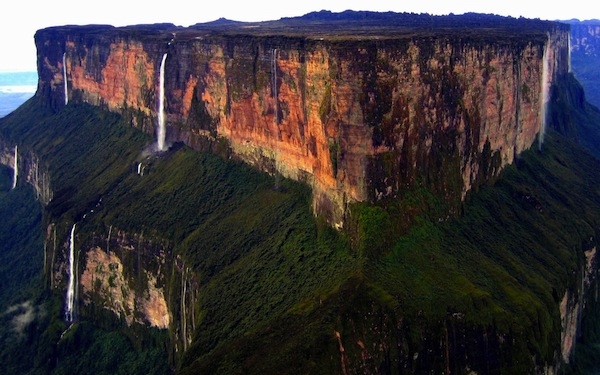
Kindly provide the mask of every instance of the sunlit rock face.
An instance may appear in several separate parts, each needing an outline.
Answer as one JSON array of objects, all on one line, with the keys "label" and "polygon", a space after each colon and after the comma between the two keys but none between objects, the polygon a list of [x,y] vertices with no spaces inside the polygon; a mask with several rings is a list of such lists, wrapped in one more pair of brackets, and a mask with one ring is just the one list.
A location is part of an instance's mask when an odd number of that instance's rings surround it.
[{"label": "sunlit rock face", "polygon": [[145,324],[159,328],[168,328],[170,320],[169,313],[163,289],[157,286],[157,276],[145,270],[142,279],[147,281],[140,292],[136,292],[135,287],[127,280],[123,265],[119,257],[114,254],[108,254],[97,246],[86,253],[87,257],[84,271],[81,277],[81,285],[83,293],[83,304],[90,304],[94,296],[96,301],[103,301],[102,306],[123,318],[130,325],[134,322]]},{"label": "sunlit rock face", "polygon": [[163,54],[167,53],[165,72],[165,110],[168,142],[181,141],[196,149],[216,150],[224,139],[232,155],[266,171],[309,183],[313,190],[314,213],[324,215],[332,224],[342,226],[349,203],[396,197],[420,175],[449,200],[461,200],[473,185],[492,177],[520,153],[532,146],[542,127],[541,100],[544,49],[548,52],[548,80],[568,71],[568,28],[543,22],[540,28],[525,32],[512,29],[471,34],[439,32],[416,34],[401,31],[339,36],[276,30],[269,33],[242,26],[234,32],[212,27],[180,28],[170,25],[122,28],[63,27],[40,30],[36,35],[40,81],[38,95],[48,96],[59,109],[66,86],[70,100],[89,102],[126,115],[133,125],[154,134],[158,120],[159,67]]},{"label": "sunlit rock face", "polygon": [[[129,325],[136,323],[162,329],[168,329],[172,319],[170,314],[165,287],[170,273],[168,253],[162,244],[142,234],[133,234],[110,228],[106,236],[95,236],[89,240],[79,237],[75,238],[76,288],[76,310],[81,310],[83,315],[94,315],[100,308],[109,311]],[[52,288],[63,289],[67,278],[65,246],[60,247],[60,241],[56,240],[57,233],[55,225],[50,225],[46,234],[47,250],[45,257],[50,264]]]}]

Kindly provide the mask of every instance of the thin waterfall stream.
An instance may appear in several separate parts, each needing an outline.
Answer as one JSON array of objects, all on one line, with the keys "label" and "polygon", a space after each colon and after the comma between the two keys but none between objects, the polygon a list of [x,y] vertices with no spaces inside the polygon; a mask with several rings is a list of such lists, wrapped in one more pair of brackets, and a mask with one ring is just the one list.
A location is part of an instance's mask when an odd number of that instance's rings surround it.
[{"label": "thin waterfall stream", "polygon": [[17,185],[18,173],[18,148],[15,144],[14,153],[14,157],[13,176],[13,184],[12,189],[15,189]]},{"label": "thin waterfall stream", "polygon": [[63,53],[62,62],[63,68],[63,72],[64,92],[64,97],[65,105],[67,105],[69,100],[68,97],[68,84],[67,77],[66,58],[66,53],[67,52]]},{"label": "thin waterfall stream", "polygon": [[540,106],[540,122],[539,145],[539,150],[541,150],[544,140],[546,128],[547,107],[548,105],[550,84],[548,80],[549,72],[550,69],[549,64],[549,37],[544,48],[542,63],[542,74]]},{"label": "thin waterfall stream", "polygon": [[164,112],[164,102],[165,92],[164,85],[165,63],[167,57],[167,53],[165,53],[162,58],[160,67],[159,88],[159,97],[158,120],[157,143],[158,151],[164,151],[165,149],[166,128]]},{"label": "thin waterfall stream", "polygon": [[66,297],[66,301],[65,320],[68,322],[72,322],[74,319],[74,311],[75,289],[75,278],[76,280],[74,261],[75,256],[74,245],[74,239],[76,224],[73,224],[70,234],[69,247],[69,277]]}]

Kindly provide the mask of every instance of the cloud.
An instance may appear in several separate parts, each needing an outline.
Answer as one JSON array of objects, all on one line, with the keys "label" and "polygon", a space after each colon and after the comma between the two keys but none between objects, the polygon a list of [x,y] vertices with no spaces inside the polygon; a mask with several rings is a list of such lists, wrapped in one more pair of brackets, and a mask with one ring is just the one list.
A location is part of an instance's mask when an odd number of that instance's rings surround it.
[{"label": "cloud", "polygon": [[11,320],[11,325],[15,333],[21,338],[24,334],[25,328],[34,320],[36,316],[36,311],[30,300],[20,304],[14,305],[7,309],[4,315],[14,315]]}]

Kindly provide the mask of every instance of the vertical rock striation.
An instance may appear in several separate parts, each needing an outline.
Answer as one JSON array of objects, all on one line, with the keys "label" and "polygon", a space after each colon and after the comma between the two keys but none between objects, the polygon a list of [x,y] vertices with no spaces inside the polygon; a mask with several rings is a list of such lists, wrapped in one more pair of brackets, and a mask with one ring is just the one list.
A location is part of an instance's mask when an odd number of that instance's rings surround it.
[{"label": "vertical rock striation", "polygon": [[[71,99],[88,102],[129,116],[133,125],[154,133],[157,121],[159,70],[162,55],[168,51],[165,78],[167,141],[182,141],[194,148],[215,148],[215,140],[225,138],[233,155],[266,171],[306,182],[313,188],[314,212],[325,215],[331,223],[342,225],[348,203],[377,200],[395,196],[422,174],[449,199],[462,199],[473,185],[495,174],[533,144],[541,128],[542,57],[546,44],[549,48],[549,80],[568,71],[568,26],[543,22],[540,27],[526,32],[500,28],[500,32],[433,32],[409,33],[400,29],[360,37],[323,35],[316,37],[313,32],[283,34],[282,30],[260,34],[242,26],[236,33],[200,25],[185,29],[163,24],[154,28],[64,27],[41,30],[36,34],[40,75],[38,94],[54,98],[55,107],[60,107],[64,79],[68,79]],[[67,77],[63,77],[62,55],[65,55]]]},{"label": "vertical rock striation", "polygon": [[[21,150],[19,148],[18,175],[24,177],[25,181],[33,187],[36,195],[36,199],[45,205],[52,199],[53,195],[50,182],[50,176],[46,167],[40,161],[39,157],[29,149]],[[14,146],[5,141],[0,140],[0,163],[9,167],[14,168],[15,162],[15,157]]]}]

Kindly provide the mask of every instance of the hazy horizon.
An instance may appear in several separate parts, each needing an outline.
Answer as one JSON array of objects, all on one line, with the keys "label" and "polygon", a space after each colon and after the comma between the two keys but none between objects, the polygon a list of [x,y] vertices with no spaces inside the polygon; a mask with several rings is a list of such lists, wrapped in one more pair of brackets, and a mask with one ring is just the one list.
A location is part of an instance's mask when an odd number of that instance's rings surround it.
[{"label": "hazy horizon", "polygon": [[[327,10],[334,12],[349,10],[363,11],[425,13],[437,15],[453,14],[461,14],[469,12],[493,14],[504,16],[534,18],[549,20],[587,20],[600,19],[600,9],[592,2],[567,2],[547,3],[542,6],[538,3],[527,3],[519,0],[491,1],[457,0],[429,0],[418,2],[392,2],[385,0],[358,0],[338,1],[308,0],[292,3],[274,3],[262,0],[232,6],[227,2],[213,3],[209,6],[190,6],[189,2],[181,0],[173,0],[161,7],[149,6],[147,2],[137,1],[124,2],[113,0],[105,0],[100,7],[91,12],[82,11],[80,2],[75,0],[54,0],[56,1],[32,4],[27,2],[17,2],[11,5],[11,10],[0,14],[0,39],[5,51],[9,51],[0,62],[0,72],[27,72],[36,71],[36,53],[34,37],[36,31],[47,27],[69,25],[107,24],[115,26],[124,26],[142,24],[167,23],[183,26],[212,21],[222,18],[239,21],[253,22],[300,16],[314,11]],[[21,17],[15,22],[15,15],[28,15]]]},{"label": "hazy horizon", "polygon": [[0,118],[1,118],[12,112],[27,100],[33,96],[37,88],[37,72],[33,72],[0,72]]}]

